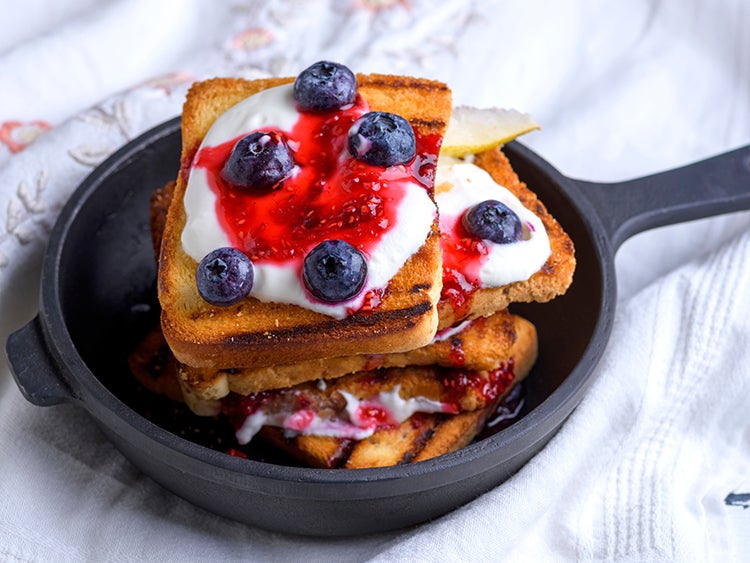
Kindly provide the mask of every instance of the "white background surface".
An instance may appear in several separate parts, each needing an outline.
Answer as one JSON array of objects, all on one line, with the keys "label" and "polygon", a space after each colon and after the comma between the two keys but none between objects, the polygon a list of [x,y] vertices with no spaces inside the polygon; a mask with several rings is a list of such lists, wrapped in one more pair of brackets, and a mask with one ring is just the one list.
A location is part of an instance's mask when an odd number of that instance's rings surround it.
[{"label": "white background surface", "polygon": [[[340,60],[358,71],[406,73],[444,80],[453,88],[455,103],[516,108],[531,113],[544,127],[523,140],[568,176],[612,182],[681,165],[750,143],[750,6],[743,0],[631,1],[570,1],[438,2],[372,0],[209,3],[205,1],[83,0],[61,3],[4,1],[0,19],[0,127],[8,123],[0,138],[0,337],[27,321],[35,313],[39,265],[47,231],[68,194],[108,154],[146,129],[177,114],[188,82],[213,75],[291,75],[320,58]],[[371,559],[701,561],[750,559],[750,510],[724,504],[727,493],[750,493],[750,425],[745,411],[750,390],[750,319],[748,211],[643,233],[624,243],[616,259],[620,296],[615,330],[595,387],[555,441],[513,480],[436,523],[405,532],[351,540],[318,541],[283,537],[216,518],[163,491],[121,458],[81,411],[65,406],[42,409],[24,402],[3,363],[0,377],[0,560],[119,560],[260,559],[358,560]]]}]

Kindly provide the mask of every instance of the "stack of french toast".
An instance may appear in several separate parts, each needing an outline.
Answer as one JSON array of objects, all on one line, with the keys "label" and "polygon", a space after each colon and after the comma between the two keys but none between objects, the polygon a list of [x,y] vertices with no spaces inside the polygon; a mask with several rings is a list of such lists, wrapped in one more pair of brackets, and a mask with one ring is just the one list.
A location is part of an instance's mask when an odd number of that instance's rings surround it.
[{"label": "stack of french toast", "polygon": [[[326,468],[367,468],[424,460],[456,450],[472,442],[502,400],[529,374],[537,356],[537,329],[528,321],[507,311],[512,302],[547,301],[564,293],[572,282],[575,261],[572,241],[535,195],[516,175],[499,145],[474,154],[442,150],[452,111],[451,90],[441,82],[402,76],[354,74],[343,65],[322,60],[292,78],[253,80],[218,78],[193,84],[183,107],[181,164],[174,181],[153,193],[151,223],[158,268],[161,323],[130,356],[131,371],[146,388],[186,404],[197,416],[225,418],[233,425],[238,446],[251,447],[259,439],[312,466]],[[155,356],[165,352],[158,375],[149,370]]]}]

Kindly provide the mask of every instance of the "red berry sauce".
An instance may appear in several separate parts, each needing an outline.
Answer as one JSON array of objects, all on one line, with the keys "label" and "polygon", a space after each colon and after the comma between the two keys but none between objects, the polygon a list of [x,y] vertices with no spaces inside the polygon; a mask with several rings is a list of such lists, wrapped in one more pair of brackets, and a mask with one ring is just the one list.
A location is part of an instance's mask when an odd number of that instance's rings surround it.
[{"label": "red berry sauce", "polygon": [[356,410],[354,416],[357,426],[368,429],[374,429],[384,427],[391,427],[399,424],[393,417],[389,410],[376,402],[362,401]]},{"label": "red berry sauce", "polygon": [[[366,103],[359,95],[353,106],[338,111],[322,113],[301,113],[291,131],[283,132],[293,150],[297,171],[276,189],[266,192],[237,189],[222,178],[220,172],[238,138],[216,146],[201,148],[193,161],[193,167],[206,169],[210,187],[217,196],[216,212],[219,222],[233,246],[244,251],[253,261],[277,263],[292,261],[300,269],[305,253],[323,240],[340,239],[349,242],[367,255],[374,249],[382,235],[396,224],[398,207],[406,193],[406,182],[420,184],[431,192],[441,136],[417,136],[417,157],[408,165],[384,168],[367,164],[351,156],[347,148],[347,133],[354,121],[368,110]],[[373,296],[370,306],[376,306],[378,296]]]},{"label": "red berry sauce", "polygon": [[277,390],[269,390],[247,395],[243,395],[232,393],[224,397],[221,401],[221,411],[228,419],[235,429],[239,429],[243,424],[245,419],[279,398],[281,392]]},{"label": "red berry sauce", "polygon": [[314,411],[310,409],[303,409],[295,412],[284,420],[284,427],[296,431],[301,432],[309,428],[314,420],[316,415]]},{"label": "red berry sauce", "polygon": [[466,354],[463,348],[463,344],[460,338],[454,336],[449,339],[450,346],[450,350],[449,355],[453,365],[456,366],[460,366],[464,365],[466,358]]},{"label": "red berry sauce", "polygon": [[461,412],[460,401],[468,392],[474,392],[479,394],[488,405],[508,390],[515,378],[512,359],[496,369],[485,374],[476,371],[459,369],[445,369],[441,377],[441,382],[444,389],[442,400],[445,404],[445,412],[456,413]]},{"label": "red berry sauce", "polygon": [[443,284],[441,299],[450,303],[459,317],[468,309],[471,293],[480,287],[481,283],[479,274],[481,267],[487,259],[489,248],[484,241],[467,232],[463,226],[460,217],[447,217],[441,216],[440,223],[441,236],[440,243],[443,256]]}]

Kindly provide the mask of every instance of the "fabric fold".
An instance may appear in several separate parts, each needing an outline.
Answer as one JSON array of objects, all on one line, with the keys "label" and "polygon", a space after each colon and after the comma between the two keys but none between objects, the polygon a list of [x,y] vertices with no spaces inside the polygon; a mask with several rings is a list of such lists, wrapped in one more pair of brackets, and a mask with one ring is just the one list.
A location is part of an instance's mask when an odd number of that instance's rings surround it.
[{"label": "fabric fold", "polygon": [[28,122],[40,120],[53,125],[78,112],[101,101],[113,93],[153,76],[172,70],[187,46],[200,40],[201,25],[212,31],[209,20],[195,1],[163,0],[115,0],[100,5],[59,26],[0,55],[0,76],[14,78],[4,81],[0,94],[0,123],[10,120]]},{"label": "fabric fold", "polygon": [[551,443],[510,481],[455,513],[395,540],[376,560],[386,561],[405,552],[427,554],[427,558],[464,550],[477,554],[476,560],[536,561],[729,561],[738,556],[728,536],[729,525],[722,501],[732,488],[743,483],[742,468],[750,468],[750,420],[744,415],[750,390],[750,378],[739,376],[750,363],[750,322],[745,312],[750,300],[750,261],[750,232],[701,262],[691,263],[656,282],[622,304],[594,386]]}]

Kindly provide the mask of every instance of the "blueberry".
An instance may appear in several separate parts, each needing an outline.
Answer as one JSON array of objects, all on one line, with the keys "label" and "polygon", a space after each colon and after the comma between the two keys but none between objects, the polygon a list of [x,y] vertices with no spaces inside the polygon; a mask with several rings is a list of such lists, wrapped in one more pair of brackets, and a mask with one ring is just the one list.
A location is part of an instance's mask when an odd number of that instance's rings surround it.
[{"label": "blueberry", "polygon": [[414,132],[408,121],[399,115],[383,112],[369,112],[360,117],[352,126],[348,133],[349,150],[353,156],[370,164],[385,167],[411,162],[416,153],[416,140]]},{"label": "blueberry", "polygon": [[254,268],[252,262],[243,252],[231,247],[223,247],[212,251],[201,260],[196,271],[196,281],[199,293],[207,302],[214,305],[225,306],[234,304],[246,297],[252,288],[254,280]]},{"label": "blueberry", "polygon": [[332,302],[338,302],[348,300],[359,292],[364,284],[367,274],[367,266],[364,255],[350,244],[344,241],[334,239],[323,241],[310,251],[304,259],[303,272],[303,277],[306,287],[314,296],[323,301]]},{"label": "blueberry", "polygon": [[323,61],[319,61],[306,69],[299,74],[294,83],[294,95],[298,108],[302,111],[322,112],[338,109],[353,102],[357,93],[357,79],[351,70],[345,66],[338,63]]},{"label": "blueberry", "polygon": [[466,210],[462,218],[462,224],[468,232],[480,238],[500,244],[510,243],[519,241],[522,236],[522,229],[521,222],[517,214],[504,204],[495,200],[486,200]]},{"label": "blueberry", "polygon": [[295,165],[291,150],[280,133],[273,131],[256,131],[240,139],[234,146],[230,155],[221,172],[222,177],[235,186],[246,189],[261,190],[267,190],[275,188],[286,178],[290,175]]}]

